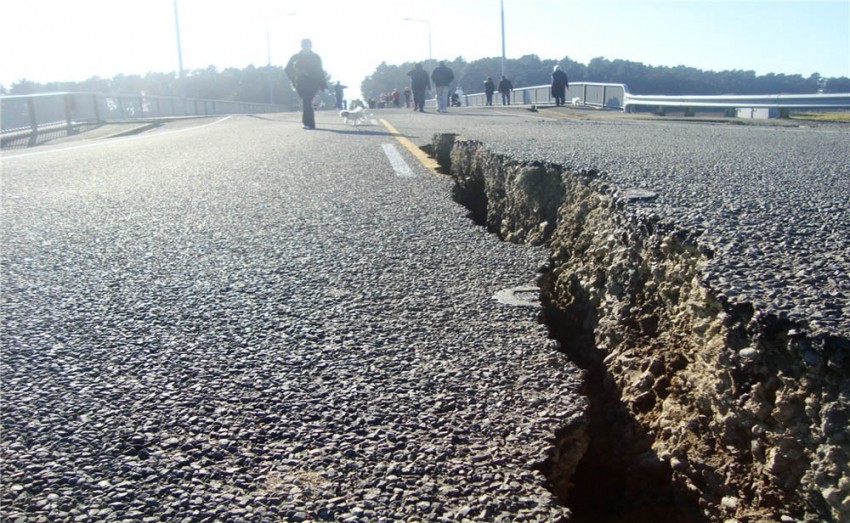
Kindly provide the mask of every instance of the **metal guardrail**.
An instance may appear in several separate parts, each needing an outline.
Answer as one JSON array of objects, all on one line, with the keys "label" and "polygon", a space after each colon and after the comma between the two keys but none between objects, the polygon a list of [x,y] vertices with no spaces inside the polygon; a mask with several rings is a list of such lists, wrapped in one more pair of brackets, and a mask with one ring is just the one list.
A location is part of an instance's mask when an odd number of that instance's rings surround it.
[{"label": "metal guardrail", "polygon": [[[600,108],[612,108],[617,109],[622,108],[625,95],[628,93],[626,84],[617,84],[578,82],[569,85],[566,91],[565,99],[569,101],[576,100],[577,104]],[[534,104],[551,104],[555,102],[551,94],[551,87],[546,85],[516,89],[512,94],[511,103]]]},{"label": "metal guardrail", "polygon": [[800,109],[850,108],[850,93],[830,94],[759,95],[684,96],[631,95],[627,93],[625,100],[624,110],[628,110],[634,106],[671,107],[735,108]]},{"label": "metal guardrail", "polygon": [[43,94],[0,96],[0,135],[3,147],[16,142],[26,141],[26,146],[36,145],[40,139],[65,134],[75,134],[83,127],[118,121],[142,120],[148,118],[189,117],[236,114],[250,114],[286,111],[292,108],[280,105],[188,98],[172,97],[74,92],[44,93]]},{"label": "metal guardrail", "polygon": [[[77,133],[84,127],[114,121],[128,121],[155,118],[267,113],[298,109],[281,105],[189,98],[73,92],[0,96],[0,146],[23,142],[28,146],[36,145],[40,139]],[[579,82],[570,84],[565,99],[578,105],[630,111],[639,106],[664,107],[750,109],[850,109],[850,93],[828,94],[742,96],[738,95],[690,96],[631,95],[626,84]],[[508,97],[512,105],[541,105],[554,103],[549,84],[514,89]],[[466,106],[486,106],[485,93],[475,93],[462,96],[462,104]],[[501,94],[494,93],[494,105],[501,105]],[[425,102],[430,109],[436,108],[436,101],[432,99]]]},{"label": "metal guardrail", "polygon": [[[567,102],[578,98],[578,104],[594,107],[603,108],[622,109],[625,97],[628,92],[628,87],[624,84],[583,82],[577,82],[569,85],[566,94]],[[554,104],[555,100],[551,95],[551,89],[549,85],[516,88],[509,94],[509,102],[513,105],[531,105]],[[484,92],[464,95],[461,102],[463,106],[486,106],[486,96]],[[496,92],[493,96],[493,102],[494,106],[502,105],[502,98],[500,93]],[[426,100],[426,107],[432,109],[436,108],[436,99]]]},{"label": "metal guardrail", "polygon": [[[634,95],[630,93],[626,84],[608,83],[579,82],[570,84],[566,94],[567,102],[592,107],[630,111],[639,106],[662,107],[749,109],[850,109],[850,93],[830,94],[757,95],[677,96],[653,95]],[[554,103],[549,84],[514,89],[510,96],[510,103],[517,105],[538,105]],[[475,93],[462,96],[462,104],[466,106],[486,106],[486,97],[484,93]],[[494,105],[501,105],[501,94],[494,93]],[[429,107],[437,106],[434,100],[429,100]]]}]

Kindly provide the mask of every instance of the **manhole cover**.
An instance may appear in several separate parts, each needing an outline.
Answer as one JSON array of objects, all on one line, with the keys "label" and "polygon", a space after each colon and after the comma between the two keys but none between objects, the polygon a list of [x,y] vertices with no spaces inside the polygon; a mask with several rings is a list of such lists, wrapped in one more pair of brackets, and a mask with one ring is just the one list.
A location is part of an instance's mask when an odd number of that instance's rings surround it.
[{"label": "manhole cover", "polygon": [[540,292],[538,286],[526,285],[505,289],[499,291],[492,297],[501,303],[514,306],[533,307],[538,307],[540,304]]}]

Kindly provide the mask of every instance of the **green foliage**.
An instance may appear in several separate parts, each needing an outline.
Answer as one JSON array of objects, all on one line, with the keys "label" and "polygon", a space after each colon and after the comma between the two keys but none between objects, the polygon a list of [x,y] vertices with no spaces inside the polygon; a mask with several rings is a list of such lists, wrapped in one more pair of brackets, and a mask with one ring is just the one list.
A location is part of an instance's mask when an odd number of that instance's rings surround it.
[{"label": "green foliage", "polygon": [[[850,79],[845,77],[825,79],[816,73],[807,78],[799,75],[770,74],[758,76],[752,71],[707,71],[685,66],[652,66],[624,60],[609,60],[603,57],[593,58],[587,66],[564,56],[561,60],[541,59],[535,55],[528,55],[515,59],[507,59],[505,65],[506,75],[512,82],[515,88],[549,84],[553,66],[557,64],[566,72],[570,82],[597,82],[626,83],[633,94],[681,95],[754,94],[802,94],[819,92],[850,92]],[[459,85],[466,93],[483,92],[483,81],[490,75],[497,82],[501,72],[501,59],[492,57],[468,62],[459,57],[447,63],[455,73],[455,85]],[[409,85],[407,73],[415,64],[407,62],[400,65],[381,64],[360,86],[365,96],[377,98],[378,94]],[[437,65],[436,60],[423,63],[425,69],[430,71]]]},{"label": "green foliage", "polygon": [[[13,84],[5,94],[18,95],[63,91],[80,92],[122,93],[130,94],[143,93],[153,96],[183,96],[187,97],[260,103],[268,103],[273,99],[274,103],[285,105],[296,105],[300,102],[281,66],[267,66],[258,68],[252,65],[243,69],[229,68],[219,72],[213,65],[203,69],[186,71],[182,80],[174,73],[159,73],[149,72],[143,76],[118,74],[111,79],[103,79],[96,76],[81,82],[56,82],[40,84],[23,79]],[[270,87],[273,91],[270,98]]]},{"label": "green foliage", "polygon": [[788,116],[793,119],[840,122],[850,122],[850,112],[835,110],[837,111],[807,112],[803,112],[793,113]]},{"label": "green foliage", "polygon": [[[807,78],[799,75],[769,74],[758,76],[752,71],[732,70],[714,72],[683,66],[649,66],[642,63],[596,57],[586,65],[565,57],[559,60],[542,59],[535,55],[527,55],[505,61],[505,71],[515,88],[549,84],[553,66],[557,64],[563,68],[571,82],[601,82],[626,83],[633,94],[681,95],[752,94],[850,93],[850,77],[825,78],[816,73]],[[270,103],[298,106],[299,100],[281,66],[256,67],[252,65],[242,69],[230,68],[220,71],[213,66],[186,72],[182,81],[175,72],[165,73],[150,72],[144,75],[118,75],[110,79],[96,77],[80,82],[56,82],[41,84],[23,79],[7,87],[0,85],[0,94],[26,94],[63,91],[106,92],[230,100],[260,103]],[[490,75],[497,83],[502,70],[502,60],[497,57],[483,58],[468,62],[459,57],[445,63],[455,72],[455,86],[459,85],[466,93],[482,93],[484,80]],[[400,90],[409,85],[408,71],[414,68],[414,61],[393,65],[383,62],[361,82],[361,90],[366,98],[375,98],[396,88]],[[436,60],[423,61],[423,67],[430,72],[438,64]],[[333,106],[333,93],[323,93],[321,100]]]},{"label": "green foliage", "polygon": [[844,77],[837,78],[824,79],[823,86],[824,92],[831,93],[846,93],[850,92],[850,78]]}]

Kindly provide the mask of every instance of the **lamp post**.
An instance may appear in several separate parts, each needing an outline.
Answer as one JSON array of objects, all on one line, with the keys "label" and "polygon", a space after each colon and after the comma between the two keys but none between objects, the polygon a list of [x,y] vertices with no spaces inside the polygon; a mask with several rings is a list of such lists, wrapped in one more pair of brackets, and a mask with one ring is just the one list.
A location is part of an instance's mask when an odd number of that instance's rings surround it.
[{"label": "lamp post", "polygon": [[274,74],[272,68],[271,56],[270,33],[268,26],[266,29],[267,51],[268,60],[267,65],[268,72],[269,78],[269,104],[274,106]]},{"label": "lamp post", "polygon": [[174,16],[175,22],[176,36],[179,70],[179,93],[181,97],[185,96],[184,76],[181,41],[180,34],[180,29],[178,11],[177,0],[173,0]]},{"label": "lamp post", "polygon": [[[266,29],[267,59],[267,66],[269,78],[269,103],[273,106],[275,102],[274,95],[274,72],[272,68],[271,52],[270,29],[267,22]],[[289,17],[293,16],[297,16],[297,13],[293,12],[288,12],[285,16]]]},{"label": "lamp post", "polygon": [[428,60],[431,61],[432,57],[431,22],[430,20],[414,18],[406,17],[402,20],[406,21],[426,23],[428,28]]},{"label": "lamp post", "polygon": [[501,41],[502,45],[501,66],[501,75],[505,77],[505,33],[504,4],[504,0],[500,0],[501,18]]}]

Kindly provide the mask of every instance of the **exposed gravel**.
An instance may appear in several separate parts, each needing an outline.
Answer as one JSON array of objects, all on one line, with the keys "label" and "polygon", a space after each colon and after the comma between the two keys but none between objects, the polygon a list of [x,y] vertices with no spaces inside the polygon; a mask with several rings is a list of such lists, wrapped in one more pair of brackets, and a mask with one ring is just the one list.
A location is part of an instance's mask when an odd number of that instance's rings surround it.
[{"label": "exposed gravel", "polygon": [[[542,461],[555,429],[582,414],[577,372],[553,348],[534,308],[509,306],[492,299],[497,291],[531,282],[546,253],[500,242],[472,224],[449,196],[449,181],[433,177],[395,178],[380,153],[379,141],[318,132],[282,140],[280,122],[242,119],[221,124],[193,141],[191,132],[166,144],[81,150],[71,161],[47,157],[4,162],[2,249],[2,416],[0,517],[7,521],[461,521],[554,521],[566,511],[553,501],[534,465]],[[315,164],[303,160],[330,147],[338,152]]]},{"label": "exposed gravel", "polygon": [[451,132],[484,142],[492,151],[519,160],[553,162],[575,171],[596,171],[610,183],[611,191],[622,196],[628,189],[644,189],[656,194],[656,199],[630,203],[627,210],[643,216],[655,216],[666,228],[700,234],[700,244],[711,249],[715,255],[702,272],[708,284],[733,302],[750,303],[758,310],[808,324],[811,333],[850,336],[850,125],[803,127],[638,121],[628,118],[607,118],[578,121],[574,117],[593,118],[590,113],[565,113],[566,119],[548,118],[553,112],[532,113],[516,108],[512,113],[526,117],[509,125],[478,110],[456,110],[452,120],[405,117],[399,128],[424,140],[434,132]]}]

